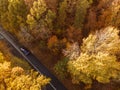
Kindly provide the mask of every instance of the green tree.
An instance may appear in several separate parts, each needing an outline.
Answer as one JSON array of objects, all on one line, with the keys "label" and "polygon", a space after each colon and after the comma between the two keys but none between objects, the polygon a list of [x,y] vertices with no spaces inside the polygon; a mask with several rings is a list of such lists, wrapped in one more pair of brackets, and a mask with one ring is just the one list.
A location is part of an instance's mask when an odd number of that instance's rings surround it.
[{"label": "green tree", "polygon": [[[8,0],[0,0],[0,19],[2,18],[2,16],[4,13],[7,12],[8,9],[7,9],[8,8]],[[1,21],[1,20],[0,21]]]},{"label": "green tree", "polygon": [[9,25],[10,29],[16,30],[20,29],[21,26],[25,25],[26,21],[26,17],[28,12],[27,7],[24,1],[25,0],[7,0],[9,1],[8,10],[8,17]]},{"label": "green tree", "polygon": [[7,15],[8,9],[8,0],[0,0],[0,24],[5,28],[9,27],[8,26],[8,22],[7,18],[8,14]]},{"label": "green tree", "polygon": [[67,12],[67,0],[64,0],[64,1],[60,3],[58,13],[59,14],[57,18],[58,20],[58,27],[63,27],[65,24],[65,20],[67,17],[66,10]]},{"label": "green tree", "polygon": [[62,79],[64,79],[68,76],[67,69],[68,58],[65,58],[65,56],[62,60],[58,61],[56,65],[54,66],[54,70],[57,75]]},{"label": "green tree", "polygon": [[78,58],[71,60],[68,61],[68,71],[71,75],[73,82],[79,84],[81,81],[85,83],[86,84],[92,84],[92,80],[97,80],[98,82],[105,83],[109,83],[111,78],[112,79],[120,78],[119,76],[120,74],[120,63],[116,61],[118,60],[117,59],[116,55],[119,51],[120,53],[120,40],[118,35],[119,31],[116,28],[112,27],[108,27],[101,30],[94,34],[90,34],[87,38],[83,40],[83,43],[81,47],[81,52]]},{"label": "green tree", "polygon": [[87,11],[87,10],[90,6],[92,2],[92,0],[78,0],[76,6],[76,10],[74,22],[74,26],[77,28],[82,28],[83,26],[83,25]]}]

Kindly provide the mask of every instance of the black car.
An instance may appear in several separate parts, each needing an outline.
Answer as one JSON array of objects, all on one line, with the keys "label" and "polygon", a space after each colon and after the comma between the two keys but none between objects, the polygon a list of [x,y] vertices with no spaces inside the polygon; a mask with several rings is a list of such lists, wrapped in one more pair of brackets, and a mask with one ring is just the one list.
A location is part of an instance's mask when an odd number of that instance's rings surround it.
[{"label": "black car", "polygon": [[27,49],[23,47],[20,48],[20,50],[24,53],[22,54],[29,55],[30,53],[31,52]]}]

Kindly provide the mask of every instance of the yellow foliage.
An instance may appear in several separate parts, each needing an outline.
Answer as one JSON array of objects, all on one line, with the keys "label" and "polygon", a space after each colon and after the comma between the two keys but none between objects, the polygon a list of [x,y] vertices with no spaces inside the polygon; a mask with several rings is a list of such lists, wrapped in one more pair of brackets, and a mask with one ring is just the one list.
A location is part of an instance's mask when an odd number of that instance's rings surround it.
[{"label": "yellow foliage", "polygon": [[81,47],[81,52],[79,56],[75,59],[69,61],[68,64],[68,71],[71,75],[73,83],[75,83],[79,84],[81,81],[85,83],[86,84],[92,84],[92,80],[97,80],[98,82],[105,83],[109,83],[110,81],[110,79],[118,79],[120,74],[120,63],[116,61],[118,60],[117,59],[116,55],[119,51],[120,53],[120,40],[118,35],[119,31],[116,28],[112,27],[108,27],[101,30],[102,31],[97,32],[94,34],[90,34],[87,38],[83,40],[83,43]]},{"label": "yellow foliage", "polygon": [[1,64],[4,60],[3,54],[0,52],[0,62]]},{"label": "yellow foliage", "polygon": [[69,49],[71,47],[71,43],[69,42],[67,42],[66,45],[66,49]]},{"label": "yellow foliage", "polygon": [[107,27],[103,29],[100,29],[102,30],[97,32],[93,35],[94,34],[91,34],[87,37],[89,38],[83,39],[83,43],[81,48],[82,52],[86,52],[90,54],[100,52],[104,52],[112,54],[114,54],[120,51],[120,46],[119,48],[120,42],[119,35],[118,37],[119,31],[115,28],[110,26],[108,27]]},{"label": "yellow foliage", "polygon": [[78,84],[81,81],[87,84],[92,84],[92,79],[97,80],[97,81],[102,83],[106,83],[110,82],[110,78],[119,78],[120,67],[120,63],[116,62],[116,57],[108,54],[103,53],[99,53],[96,55],[92,54],[94,55],[89,55],[85,53],[81,53],[81,54],[76,60],[72,60],[68,62],[68,71],[70,72],[73,79],[73,82]]},{"label": "yellow foliage", "polygon": [[[11,63],[11,67],[19,66],[20,67],[25,68],[23,69],[27,70],[31,69],[31,67],[28,63],[27,61],[26,63],[26,61],[15,56],[11,54],[10,49],[9,47],[8,49],[7,43],[3,41],[0,41],[0,56],[1,60],[0,58],[0,63],[4,62],[6,59],[6,61],[10,61]],[[1,52],[2,52],[2,53],[1,54]],[[3,58],[3,59],[2,60],[2,58]]]},{"label": "yellow foliage", "polygon": [[[0,90],[41,90],[43,86],[44,86],[49,83],[50,79],[45,77],[45,76],[37,74],[39,73],[32,70],[29,74],[28,72],[26,73],[24,69],[20,67],[13,67],[12,69],[11,64],[10,62],[6,62],[5,59],[3,63],[0,63]],[[4,57],[0,52],[0,62],[3,58],[4,60]]]}]

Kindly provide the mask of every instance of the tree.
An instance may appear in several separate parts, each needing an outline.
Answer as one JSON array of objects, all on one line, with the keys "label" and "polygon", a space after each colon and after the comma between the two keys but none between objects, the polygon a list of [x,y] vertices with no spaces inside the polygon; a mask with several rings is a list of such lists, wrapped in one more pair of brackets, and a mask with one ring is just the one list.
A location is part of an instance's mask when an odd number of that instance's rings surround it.
[{"label": "tree", "polygon": [[67,69],[68,58],[64,57],[64,58],[61,59],[63,60],[58,61],[56,65],[55,63],[54,69],[55,73],[62,79],[64,79],[68,76]]},{"label": "tree", "polygon": [[[79,42],[79,45],[82,41],[83,35],[82,34],[82,30],[81,29],[77,29],[73,26],[70,26],[67,30],[67,36],[66,34],[68,41],[73,42]],[[76,38],[76,36],[77,36],[77,37]]]},{"label": "tree", "polygon": [[78,43],[76,42],[74,43],[69,47],[65,50],[63,50],[63,52],[64,56],[65,56],[72,60],[72,59],[76,59],[80,54],[80,48]]},{"label": "tree", "polygon": [[8,9],[8,0],[0,0],[0,23],[4,28],[8,28],[8,18],[7,20],[8,13],[7,15]]},{"label": "tree", "polygon": [[[8,8],[7,10],[8,4],[8,0],[0,0],[0,19],[3,17],[2,16],[6,11],[7,13]],[[0,22],[2,21],[0,20]]]},{"label": "tree", "polygon": [[25,5],[26,3],[29,8],[30,8],[35,0],[23,0],[25,1]]},{"label": "tree", "polygon": [[[29,72],[27,70],[27,72],[22,68],[17,66],[13,67],[11,67],[11,63],[5,60],[3,55],[1,52],[0,55],[0,90],[12,90],[10,89],[15,90],[41,90],[45,85],[49,83],[50,79],[45,77],[45,76],[38,74],[39,73],[32,70]],[[4,62],[1,62],[2,61],[4,60]]]},{"label": "tree", "polygon": [[50,51],[54,52],[54,54],[60,54],[62,49],[63,48],[64,48],[67,42],[67,39],[66,38],[60,39],[56,36],[54,35],[48,39],[47,46]]},{"label": "tree", "polygon": [[7,0],[9,1],[8,10],[8,17],[9,27],[12,31],[12,29],[17,31],[18,28],[20,31],[20,27],[25,25],[26,23],[26,17],[28,12],[26,4],[25,4],[24,0]]},{"label": "tree", "polygon": [[114,0],[112,3],[112,9],[111,7],[112,16],[111,14],[112,18],[112,22],[111,20],[112,25],[116,26],[116,27],[120,28],[120,4],[119,6],[120,2],[119,0]]},{"label": "tree", "polygon": [[83,38],[83,43],[81,47],[81,51],[85,53],[92,54],[100,52],[103,52],[115,55],[117,53],[120,51],[120,46],[119,48],[120,43],[119,34],[118,36],[119,32],[116,28],[109,26],[109,27],[102,29],[101,30],[96,32],[95,35],[90,34],[88,38],[84,39]]},{"label": "tree", "polygon": [[116,61],[118,60],[117,59],[116,55],[119,51],[120,53],[120,46],[119,48],[120,42],[120,40],[118,34],[119,33],[117,29],[113,27],[108,27],[99,31],[94,34],[90,34],[87,38],[83,40],[83,43],[81,47],[81,52],[78,58],[74,59],[68,61],[68,67],[67,65],[68,71],[71,75],[73,82],[79,84],[80,82],[84,82],[86,84],[92,84],[93,79],[94,80],[97,80],[98,82],[105,83],[109,83],[111,79],[120,78],[119,76],[120,72],[120,63]]},{"label": "tree", "polygon": [[97,53],[96,55],[92,54],[94,55],[89,55],[85,53],[81,53],[80,57],[78,58],[74,61],[72,60],[68,62],[68,70],[70,73],[72,77],[73,83],[75,83],[79,84],[80,82],[84,82],[86,84],[92,84],[92,80],[97,80],[98,82],[105,83],[109,83],[111,78],[113,79],[114,78],[119,78],[120,67],[120,63],[116,62],[116,60],[117,60],[115,56],[106,54],[104,53]]},{"label": "tree", "polygon": [[59,28],[64,28],[70,26],[74,24],[74,20],[76,8],[76,4],[78,0],[62,0],[61,2],[60,0],[58,12],[58,16],[57,19],[58,23],[57,23]]},{"label": "tree", "polygon": [[31,29],[35,28],[39,30],[40,29],[43,27],[53,28],[52,27],[52,23],[55,17],[55,13],[51,11],[51,10],[47,8],[46,3],[45,4],[44,0],[36,0],[38,1],[34,1],[33,5],[30,10],[30,14],[27,15],[27,21],[26,21],[30,27]]},{"label": "tree", "polygon": [[86,21],[87,21],[86,25],[84,26],[85,30],[88,29],[86,30],[94,31],[98,29],[102,29],[100,28],[105,27],[112,25],[110,26],[114,26],[118,28],[119,28],[120,18],[119,20],[120,16],[120,1],[118,0],[105,0],[107,1],[102,0],[98,0],[97,3],[99,4],[93,5],[92,5],[87,15]]},{"label": "tree", "polygon": [[4,62],[4,58],[2,53],[0,53],[0,63],[3,63]]},{"label": "tree", "polygon": [[58,20],[58,27],[63,27],[65,24],[65,20],[67,17],[66,13],[67,7],[67,0],[63,0],[65,1],[61,2],[59,6],[60,6],[58,11],[58,15],[59,14],[57,18]]},{"label": "tree", "polygon": [[90,6],[92,2],[92,0],[78,0],[76,6],[76,10],[74,22],[74,26],[77,28],[82,28],[83,26],[83,25],[87,11],[87,10]]}]

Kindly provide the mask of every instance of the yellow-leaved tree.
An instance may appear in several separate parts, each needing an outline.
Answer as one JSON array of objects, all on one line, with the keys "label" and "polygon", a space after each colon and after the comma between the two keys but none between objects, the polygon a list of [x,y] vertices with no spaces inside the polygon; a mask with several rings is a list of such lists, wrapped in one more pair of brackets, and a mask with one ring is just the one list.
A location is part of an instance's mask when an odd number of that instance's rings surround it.
[{"label": "yellow-leaved tree", "polygon": [[[11,63],[5,60],[5,59],[2,53],[0,53],[0,83],[0,90],[41,90],[45,85],[49,83],[50,79],[45,77],[45,76],[38,74],[39,73],[32,70],[28,73],[29,72],[25,73],[27,72],[22,68],[17,66],[15,67],[11,67]],[[1,61],[5,61],[3,62],[1,62]]]},{"label": "yellow-leaved tree", "polygon": [[119,31],[115,28],[111,26],[109,26],[99,31],[94,34],[90,34],[86,39],[83,39],[83,43],[81,47],[81,54],[80,52],[79,57],[77,57],[74,59],[69,60],[67,65],[68,71],[71,75],[73,82],[79,84],[80,82],[84,82],[86,84],[92,84],[93,79],[94,80],[97,80],[98,82],[105,83],[109,83],[110,81],[111,80],[116,79],[120,79],[120,62],[117,61],[117,57],[116,55],[119,51],[120,53],[120,40],[118,35]]}]

